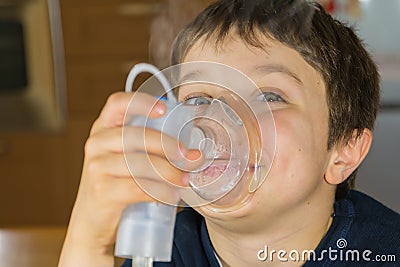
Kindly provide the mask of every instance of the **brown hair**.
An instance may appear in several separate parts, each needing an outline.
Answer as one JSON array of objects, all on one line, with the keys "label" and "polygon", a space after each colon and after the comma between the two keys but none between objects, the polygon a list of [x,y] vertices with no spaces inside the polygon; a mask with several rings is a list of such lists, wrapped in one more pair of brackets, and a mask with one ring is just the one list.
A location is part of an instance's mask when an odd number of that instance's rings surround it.
[{"label": "brown hair", "polygon": [[[352,140],[354,129],[357,133],[357,137],[366,129],[373,129],[380,102],[379,75],[375,64],[352,28],[333,18],[316,2],[305,0],[219,0],[207,8],[190,24],[180,33],[176,39],[172,53],[172,64],[177,64],[181,62],[188,51],[199,39],[204,37],[206,41],[214,40],[216,48],[222,45],[224,40],[234,29],[243,40],[250,45],[260,48],[264,48],[265,44],[261,41],[259,33],[265,36],[279,41],[298,52],[308,63],[321,73],[327,89],[327,103],[329,110],[329,133],[327,149],[331,149],[334,145],[343,145]],[[337,187],[336,194],[337,199],[343,198],[354,185],[357,169],[348,178],[348,179]]]}]

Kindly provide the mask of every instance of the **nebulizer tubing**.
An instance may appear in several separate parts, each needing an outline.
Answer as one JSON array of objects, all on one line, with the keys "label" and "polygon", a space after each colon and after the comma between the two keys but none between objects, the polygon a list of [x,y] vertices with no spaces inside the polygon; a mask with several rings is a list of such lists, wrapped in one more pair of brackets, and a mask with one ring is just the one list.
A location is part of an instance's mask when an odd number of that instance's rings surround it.
[{"label": "nebulizer tubing", "polygon": [[[171,261],[173,235],[175,223],[176,210],[176,206],[159,203],[143,202],[129,205],[123,211],[118,229],[114,256],[132,259],[132,266],[139,267],[152,267],[153,261],[166,262]],[[167,95],[166,104],[168,108],[178,103],[172,92],[170,84],[166,78],[155,66],[145,63],[140,63],[133,67],[127,77],[125,89],[126,92],[132,92],[133,84],[138,74],[145,72],[152,74],[156,77],[164,89]],[[149,127],[160,130],[162,126],[157,122]]]},{"label": "nebulizer tubing", "polygon": [[167,95],[168,101],[177,103],[177,101],[171,89],[171,86],[169,82],[159,69],[152,65],[147,63],[139,63],[134,66],[130,71],[127,78],[125,86],[125,92],[132,92],[133,85],[136,78],[140,73],[144,73],[146,72],[151,74],[155,76],[161,84]]}]

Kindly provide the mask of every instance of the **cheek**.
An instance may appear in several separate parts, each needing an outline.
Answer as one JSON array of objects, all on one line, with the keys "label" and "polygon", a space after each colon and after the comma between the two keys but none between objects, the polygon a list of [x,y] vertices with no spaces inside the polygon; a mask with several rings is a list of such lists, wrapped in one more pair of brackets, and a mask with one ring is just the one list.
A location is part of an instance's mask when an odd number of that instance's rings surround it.
[{"label": "cheek", "polygon": [[310,127],[307,127],[307,121],[300,117],[295,119],[295,122],[283,119],[277,116],[276,121],[276,152],[274,164],[274,169],[277,173],[279,178],[281,176],[280,180],[285,179],[292,179],[294,175],[304,168],[308,168],[306,163],[311,160],[312,153],[310,153],[312,150],[312,131],[310,131]]},{"label": "cheek", "polygon": [[282,198],[296,200],[307,197],[323,180],[323,174],[324,172],[326,147],[325,142],[325,134],[321,133],[319,127],[316,127],[315,117],[310,116],[300,115],[299,112],[291,114],[287,111],[281,114],[278,111],[275,116],[276,134],[276,151],[273,165],[266,183],[271,189],[272,193]]}]

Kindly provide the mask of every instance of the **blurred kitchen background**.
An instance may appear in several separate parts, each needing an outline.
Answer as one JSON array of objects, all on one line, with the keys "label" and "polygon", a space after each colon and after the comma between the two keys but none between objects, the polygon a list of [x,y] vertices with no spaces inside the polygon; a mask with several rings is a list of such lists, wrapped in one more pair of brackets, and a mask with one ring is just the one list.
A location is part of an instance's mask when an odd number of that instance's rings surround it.
[{"label": "blurred kitchen background", "polygon": [[398,212],[400,212],[400,173],[398,169],[400,162],[399,154],[400,150],[400,16],[400,0],[387,0],[383,1],[373,0],[337,0],[330,3],[331,12],[340,19],[348,22],[355,27],[358,33],[364,41],[379,67],[382,80],[381,87],[382,93],[381,108],[376,125],[374,140],[371,151],[362,165],[356,183],[357,189],[367,193]]},{"label": "blurred kitchen background", "polygon": [[[83,157],[83,147],[91,126],[109,95],[114,92],[123,90],[126,77],[130,67],[139,62],[151,62],[162,68],[168,65],[168,51],[177,32],[211,0],[0,0],[0,266],[55,266],[79,183]],[[372,151],[360,170],[357,186],[360,190],[373,196],[400,213],[400,175],[398,170],[400,145],[400,0],[321,0],[326,8],[334,15],[354,25],[379,64],[382,77],[382,107],[378,119]]]}]

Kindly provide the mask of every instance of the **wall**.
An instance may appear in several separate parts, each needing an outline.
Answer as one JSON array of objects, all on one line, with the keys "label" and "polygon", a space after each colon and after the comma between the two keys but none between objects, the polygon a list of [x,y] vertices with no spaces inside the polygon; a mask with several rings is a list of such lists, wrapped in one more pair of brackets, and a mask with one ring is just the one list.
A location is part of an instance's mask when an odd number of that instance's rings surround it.
[{"label": "wall", "polygon": [[[91,126],[99,113],[108,96],[114,92],[123,90],[127,74],[134,64],[149,61],[149,44],[152,21],[161,14],[172,24],[171,31],[176,32],[210,0],[198,0],[194,8],[185,0],[60,0],[65,51],[66,73],[67,120],[63,129],[55,132],[31,131],[20,131],[0,132],[0,226],[67,225],[78,188],[83,159],[83,148]],[[170,3],[192,10],[185,16],[177,16],[169,12]],[[135,87],[147,77],[140,76]],[[153,38],[153,44],[158,40]]]}]

